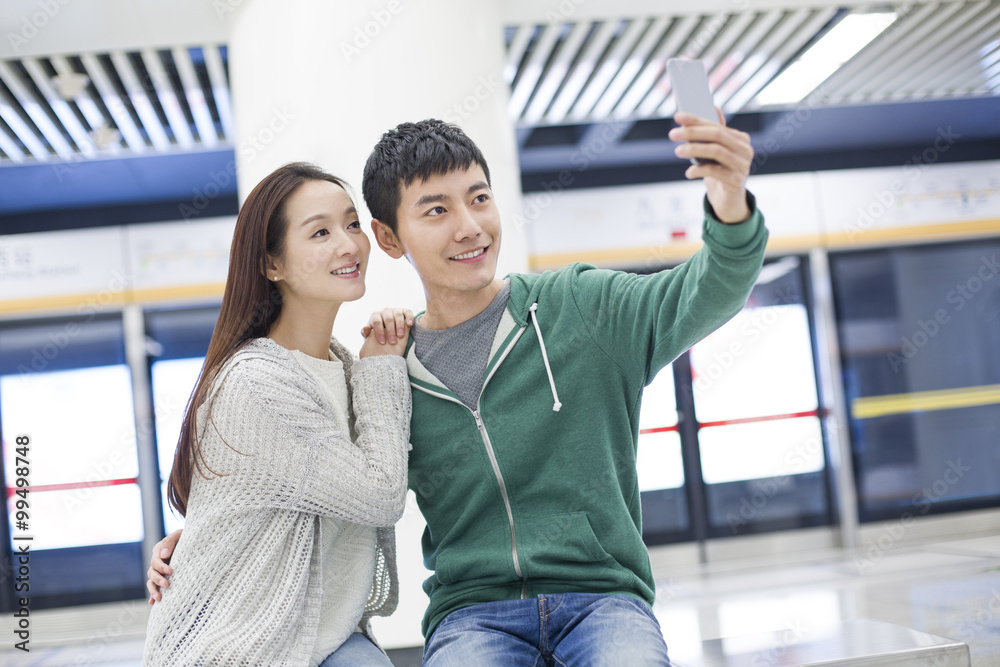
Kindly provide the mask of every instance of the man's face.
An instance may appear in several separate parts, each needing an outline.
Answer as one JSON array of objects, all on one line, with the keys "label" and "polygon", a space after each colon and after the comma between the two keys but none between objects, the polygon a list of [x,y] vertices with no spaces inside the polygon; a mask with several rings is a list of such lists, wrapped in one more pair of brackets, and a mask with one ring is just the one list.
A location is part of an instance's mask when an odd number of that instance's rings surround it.
[{"label": "man's face", "polygon": [[482,168],[473,163],[468,169],[452,171],[443,175],[435,175],[423,182],[416,180],[402,190],[401,202],[397,212],[397,237],[402,251],[420,275],[429,300],[462,298],[490,286],[495,277],[501,234],[499,213]]}]

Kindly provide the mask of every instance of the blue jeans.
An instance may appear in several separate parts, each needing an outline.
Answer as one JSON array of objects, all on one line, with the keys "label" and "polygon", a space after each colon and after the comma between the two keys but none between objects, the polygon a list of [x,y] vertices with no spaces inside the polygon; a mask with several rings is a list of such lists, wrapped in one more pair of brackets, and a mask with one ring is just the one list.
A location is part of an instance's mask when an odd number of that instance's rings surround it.
[{"label": "blue jeans", "polygon": [[666,646],[658,622],[644,602],[625,595],[605,595],[585,593],[568,593],[552,595],[540,595],[535,599],[489,602],[456,610],[442,620],[427,641],[424,652],[424,667],[568,667],[587,666],[670,667]]},{"label": "blue jeans", "polygon": [[359,632],[354,632],[338,649],[331,654],[321,663],[320,667],[392,667],[392,663],[387,656],[364,635]]}]

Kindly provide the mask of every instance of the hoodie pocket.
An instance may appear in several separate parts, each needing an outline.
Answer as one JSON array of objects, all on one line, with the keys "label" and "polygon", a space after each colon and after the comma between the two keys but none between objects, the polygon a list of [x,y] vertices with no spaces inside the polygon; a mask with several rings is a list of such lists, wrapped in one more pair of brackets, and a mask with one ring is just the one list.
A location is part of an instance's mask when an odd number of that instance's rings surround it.
[{"label": "hoodie pocket", "polygon": [[595,565],[610,562],[612,558],[601,545],[590,524],[586,512],[576,512],[522,517],[516,522],[518,546],[522,571],[527,578],[566,580],[582,576]]},{"label": "hoodie pocket", "polygon": [[462,583],[480,585],[495,585],[508,583],[517,579],[513,565],[509,529],[505,530],[497,528],[474,535],[466,534],[464,538],[439,548],[430,566],[435,571],[435,577],[440,584],[448,585]]}]

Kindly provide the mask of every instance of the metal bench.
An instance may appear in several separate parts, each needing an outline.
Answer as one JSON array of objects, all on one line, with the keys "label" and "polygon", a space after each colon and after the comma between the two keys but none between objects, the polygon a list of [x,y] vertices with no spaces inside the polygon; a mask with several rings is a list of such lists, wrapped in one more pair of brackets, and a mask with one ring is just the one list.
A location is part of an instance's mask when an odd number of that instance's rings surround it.
[{"label": "metal bench", "polygon": [[679,656],[671,662],[676,667],[783,667],[820,665],[824,666],[879,667],[970,667],[969,647],[964,643],[889,623],[870,619],[860,619],[829,626],[705,640],[701,644],[701,657],[696,659]]}]

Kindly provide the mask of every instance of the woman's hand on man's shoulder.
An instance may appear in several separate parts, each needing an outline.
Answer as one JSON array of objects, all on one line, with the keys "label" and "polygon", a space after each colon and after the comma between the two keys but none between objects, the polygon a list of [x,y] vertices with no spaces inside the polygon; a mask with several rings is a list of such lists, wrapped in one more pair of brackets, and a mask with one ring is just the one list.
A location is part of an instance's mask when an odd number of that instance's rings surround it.
[{"label": "woman's hand on man's shoulder", "polygon": [[384,355],[392,355],[401,356],[405,353],[409,330],[414,322],[414,315],[411,310],[399,308],[386,308],[371,314],[369,321],[363,328],[361,333],[366,339],[359,354],[360,358]]}]

